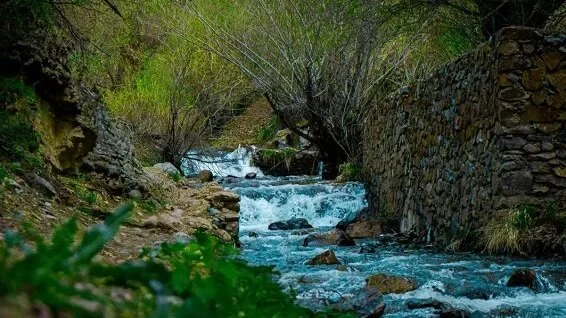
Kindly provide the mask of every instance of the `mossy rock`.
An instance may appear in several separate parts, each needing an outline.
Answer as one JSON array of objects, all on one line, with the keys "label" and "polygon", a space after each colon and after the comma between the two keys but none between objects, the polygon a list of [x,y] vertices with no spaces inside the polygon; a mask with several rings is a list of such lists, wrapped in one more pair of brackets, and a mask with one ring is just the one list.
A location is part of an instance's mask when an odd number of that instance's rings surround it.
[{"label": "mossy rock", "polygon": [[405,277],[395,276],[391,276],[384,274],[379,274],[368,277],[366,280],[367,285],[371,287],[377,287],[382,294],[389,294],[393,293],[398,294],[405,293],[416,289],[417,287],[416,283],[410,279]]}]

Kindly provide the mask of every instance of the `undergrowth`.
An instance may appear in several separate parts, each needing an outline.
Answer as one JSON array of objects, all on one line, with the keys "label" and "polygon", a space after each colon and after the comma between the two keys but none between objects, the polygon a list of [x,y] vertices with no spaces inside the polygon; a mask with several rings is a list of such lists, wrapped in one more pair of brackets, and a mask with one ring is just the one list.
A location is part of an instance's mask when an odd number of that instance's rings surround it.
[{"label": "undergrowth", "polygon": [[357,181],[361,180],[361,167],[359,164],[348,162],[344,163],[339,166],[339,174],[343,180],[344,181]]},{"label": "undergrowth", "polygon": [[273,279],[274,272],[271,267],[252,267],[237,258],[237,250],[200,231],[188,242],[163,243],[156,247],[144,249],[139,259],[127,261],[116,265],[99,262],[97,257],[108,242],[118,233],[120,226],[128,217],[134,205],[128,204],[117,209],[104,223],[94,225],[80,238],[76,219],[71,219],[55,229],[50,240],[45,240],[31,226],[23,224],[20,231],[7,231],[0,247],[0,312],[7,317],[21,317],[39,312],[48,316],[112,317],[116,316],[141,317],[326,317],[335,315],[331,313],[315,314],[294,304],[293,295],[283,293]]},{"label": "undergrowth", "polygon": [[522,205],[511,209],[501,216],[492,219],[481,229],[482,239],[481,244],[486,251],[490,253],[499,254],[517,255],[524,254],[533,254],[527,250],[528,240],[533,239],[531,231],[545,226],[549,232],[555,232],[559,235],[565,231],[566,227],[566,214],[559,211],[555,202],[551,202],[543,207],[536,207],[529,205]]},{"label": "undergrowth", "polygon": [[269,123],[263,127],[261,129],[258,133],[257,140],[259,144],[265,143],[269,141],[275,137],[280,125],[278,116],[273,116]]}]

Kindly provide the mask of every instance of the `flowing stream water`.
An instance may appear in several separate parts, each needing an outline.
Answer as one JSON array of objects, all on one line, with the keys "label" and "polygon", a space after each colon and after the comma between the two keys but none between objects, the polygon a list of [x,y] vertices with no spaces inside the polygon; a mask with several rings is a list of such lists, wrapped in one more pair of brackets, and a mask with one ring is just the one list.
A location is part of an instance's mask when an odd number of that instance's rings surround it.
[{"label": "flowing stream water", "polygon": [[[409,310],[407,302],[436,300],[467,311],[474,317],[566,317],[566,262],[515,259],[471,254],[448,254],[385,244],[379,247],[375,253],[359,253],[361,245],[372,240],[356,240],[358,246],[348,247],[331,246],[340,261],[346,265],[346,271],[339,270],[337,266],[310,266],[303,264],[319,253],[326,251],[329,247],[303,247],[301,243],[307,234],[297,235],[291,231],[270,231],[266,228],[270,223],[297,217],[306,218],[319,232],[331,229],[344,216],[367,205],[364,186],[358,183],[335,184],[323,181],[316,177],[267,177],[249,164],[249,152],[243,148],[231,153],[221,153],[208,157],[185,172],[194,173],[201,169],[211,169],[203,163],[222,159],[223,164],[212,167],[222,171],[218,175],[242,177],[250,171],[259,174],[256,179],[248,180],[241,178],[224,185],[241,195],[240,228],[242,258],[254,265],[274,265],[280,273],[279,282],[284,289],[296,292],[298,304],[318,310],[322,305],[340,301],[341,297],[354,295],[365,283],[365,279],[370,275],[380,273],[407,277],[417,281],[418,289],[402,294],[384,295],[386,306],[385,317],[434,317],[434,308]],[[506,287],[506,283],[513,270],[520,268],[529,268],[537,271],[537,285],[536,292],[528,288]],[[249,236],[250,232],[256,233],[258,237]]]}]

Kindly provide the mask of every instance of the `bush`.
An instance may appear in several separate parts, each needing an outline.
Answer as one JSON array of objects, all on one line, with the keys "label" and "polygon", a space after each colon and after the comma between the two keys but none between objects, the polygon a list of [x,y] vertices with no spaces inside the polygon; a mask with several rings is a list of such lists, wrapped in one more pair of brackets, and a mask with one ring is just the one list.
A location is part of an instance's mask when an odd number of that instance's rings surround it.
[{"label": "bush", "polygon": [[339,166],[339,173],[343,181],[359,181],[361,178],[361,165],[349,162],[348,162]]},{"label": "bush", "polygon": [[[144,249],[140,259],[114,265],[96,262],[95,258],[118,231],[120,225],[129,215],[133,205],[127,205],[117,209],[103,224],[94,225],[75,243],[79,231],[76,220],[72,219],[56,228],[50,241],[46,241],[27,225],[20,232],[6,231],[4,244],[0,246],[0,304],[3,313],[10,312],[14,317],[29,314],[38,306],[56,315],[62,314],[93,317],[106,316],[199,317],[311,317],[316,315],[294,304],[293,296],[282,292],[273,279],[274,272],[271,267],[252,267],[237,259],[237,250],[202,232],[196,232],[195,239],[187,243],[164,243],[157,247]],[[126,293],[128,297],[115,297],[120,294]]]},{"label": "bush", "polygon": [[258,142],[260,143],[264,143],[269,141],[275,137],[278,129],[280,125],[278,116],[274,116],[267,125],[262,128],[259,132],[257,138]]}]

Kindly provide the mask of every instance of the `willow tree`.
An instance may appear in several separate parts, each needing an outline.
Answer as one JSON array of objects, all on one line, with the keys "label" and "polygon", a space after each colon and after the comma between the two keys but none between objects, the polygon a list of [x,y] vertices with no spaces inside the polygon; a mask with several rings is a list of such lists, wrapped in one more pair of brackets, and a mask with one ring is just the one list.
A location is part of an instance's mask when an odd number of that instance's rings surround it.
[{"label": "willow tree", "polygon": [[398,31],[393,28],[381,28],[386,20],[376,1],[334,0],[251,0],[237,4],[242,12],[238,22],[247,28],[237,28],[218,21],[217,17],[204,15],[198,9],[198,5],[192,6],[189,11],[200,20],[202,28],[189,37],[235,65],[250,78],[265,95],[282,122],[293,131],[317,146],[327,169],[325,174],[330,178],[335,174],[337,165],[346,161],[355,161],[360,149],[362,125],[382,87],[387,84],[386,77],[395,67],[405,51],[406,44],[391,50],[390,41]]}]

